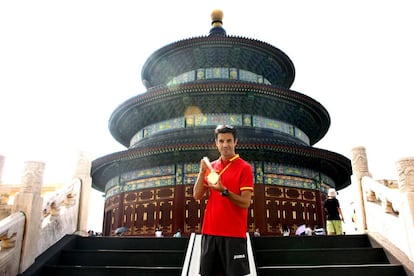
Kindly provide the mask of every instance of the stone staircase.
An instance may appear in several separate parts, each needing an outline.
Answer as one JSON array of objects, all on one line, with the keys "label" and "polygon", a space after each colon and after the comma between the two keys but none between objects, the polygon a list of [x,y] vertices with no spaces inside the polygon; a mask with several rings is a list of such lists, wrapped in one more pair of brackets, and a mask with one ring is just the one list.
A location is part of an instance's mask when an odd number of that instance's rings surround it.
[{"label": "stone staircase", "polygon": [[345,235],[341,236],[302,236],[280,237],[268,237],[252,238],[251,242],[256,265],[257,275],[262,276],[276,275],[281,276],[287,275],[292,276],[300,275],[313,276],[326,276],[330,275],[341,276],[402,276],[407,275],[402,265],[390,263],[389,259],[386,254],[383,248],[377,248],[373,247],[367,235]]},{"label": "stone staircase", "polygon": [[22,276],[42,276],[57,275],[61,276],[72,275],[80,276],[111,275],[125,276],[134,275],[181,275],[189,238],[172,238],[166,237],[162,238],[148,237],[83,237],[75,235],[68,235],[63,238],[57,243],[36,259],[36,263],[23,273]]},{"label": "stone staircase", "polygon": [[[75,235],[67,235],[36,259],[35,263],[20,276],[75,275],[79,276],[112,275],[120,276],[139,275],[172,275],[193,276],[197,275],[198,268],[190,266],[198,266],[198,262],[193,263],[188,260],[200,258],[194,252],[199,251],[199,243],[193,234],[190,238],[154,237],[83,237]],[[372,246],[370,239],[367,235],[345,235],[343,236],[311,236],[267,237],[251,238],[250,242],[252,250],[250,254],[256,267],[252,275],[266,276],[270,275],[309,276],[341,275],[352,276],[408,276],[402,265],[391,262],[383,248]]]}]

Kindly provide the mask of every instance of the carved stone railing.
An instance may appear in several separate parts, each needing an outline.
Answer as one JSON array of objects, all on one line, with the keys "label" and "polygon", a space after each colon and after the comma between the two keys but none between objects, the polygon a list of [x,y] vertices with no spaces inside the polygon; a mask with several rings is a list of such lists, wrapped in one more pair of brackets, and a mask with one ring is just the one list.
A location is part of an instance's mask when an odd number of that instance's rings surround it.
[{"label": "carved stone railing", "polygon": [[377,203],[380,205],[383,212],[394,215],[394,216],[398,217],[401,207],[401,197],[397,181],[391,180],[375,180],[370,177],[363,177],[362,182],[367,202]]},{"label": "carved stone railing", "polygon": [[372,238],[404,266],[407,271],[414,273],[414,261],[412,253],[414,245],[410,236],[412,236],[412,225],[407,224],[406,220],[407,214],[402,207],[404,203],[404,197],[397,186],[395,181],[379,180],[375,180],[370,177],[362,177],[362,184],[365,195],[365,210],[367,226],[367,233]]},{"label": "carved stone railing", "polygon": [[19,270],[19,266],[21,255],[22,243],[25,225],[25,215],[21,212],[17,212],[7,217],[0,221],[0,275],[14,276],[18,274]]},{"label": "carved stone railing", "polygon": [[352,161],[355,182],[353,183],[357,188],[360,200],[359,204],[360,216],[362,223],[362,229],[369,233],[374,233],[381,236],[394,246],[399,249],[406,255],[410,262],[414,262],[414,162],[414,157],[410,157],[401,159],[396,163],[396,167],[398,174],[398,180],[374,180],[368,169],[368,161],[364,147],[357,147],[352,150],[353,154]]},{"label": "carved stone railing", "polygon": [[[81,184],[81,179],[75,178],[69,183],[52,193],[50,193],[43,198],[43,205],[41,225],[37,242],[37,251],[34,255],[38,256],[41,254],[67,234],[74,234],[77,230],[78,224],[78,220]],[[0,275],[7,275],[14,276],[19,273],[19,266],[21,254],[23,234],[25,230],[25,215],[21,212],[17,212],[0,221],[0,238],[1,242],[0,259]]]},{"label": "carved stone railing", "polygon": [[[16,194],[11,210],[11,215],[0,221],[0,238],[1,242],[0,259],[0,275],[14,276],[23,272],[32,265],[37,257],[67,234],[87,234],[86,228],[89,197],[91,186],[91,179],[89,175],[91,162],[89,156],[81,152],[76,169],[75,176],[71,181],[55,191],[45,194],[42,198],[41,193],[43,181],[44,163],[32,161],[25,162],[20,191]],[[0,203],[6,203],[5,198]]]},{"label": "carved stone railing", "polygon": [[79,203],[81,184],[81,180],[76,178],[69,183],[65,185],[54,193],[47,195],[43,198],[43,206],[41,227],[39,240],[38,241],[38,250],[37,255],[39,255],[67,234],[72,234],[76,232],[78,225]]},{"label": "carved stone railing", "polygon": [[[365,208],[367,227],[370,232],[377,232],[384,236],[389,238],[391,242],[402,249],[407,245],[401,240],[402,222],[399,212],[400,212],[401,199],[399,196],[399,192],[398,188],[393,188],[385,186],[384,184],[369,177],[362,177],[362,184],[365,197]],[[404,252],[408,252],[405,248]]]}]

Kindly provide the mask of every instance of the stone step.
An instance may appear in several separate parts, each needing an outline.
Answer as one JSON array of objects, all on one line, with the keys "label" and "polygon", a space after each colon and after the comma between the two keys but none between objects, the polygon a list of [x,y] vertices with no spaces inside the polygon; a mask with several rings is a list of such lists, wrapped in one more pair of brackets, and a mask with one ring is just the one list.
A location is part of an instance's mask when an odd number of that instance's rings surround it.
[{"label": "stone step", "polygon": [[183,265],[186,251],[182,250],[165,250],[163,249],[153,250],[85,250],[63,250],[60,254],[58,264],[64,265],[83,266],[132,266],[155,267],[166,267],[170,266],[175,267],[180,267]]},{"label": "stone step", "polygon": [[367,235],[343,235],[339,236],[292,236],[284,237],[280,236],[272,237],[268,237],[252,238],[252,246],[258,249],[271,249],[275,248],[280,249],[296,249],[319,248],[353,248],[372,247],[369,239]]},{"label": "stone step", "polygon": [[315,249],[274,249],[256,250],[255,253],[256,264],[259,266],[266,266],[273,265],[280,266],[287,265],[285,266],[296,265],[332,265],[353,264],[357,265],[362,264],[388,264],[389,262],[383,249],[379,248],[319,248]]},{"label": "stone step", "polygon": [[181,275],[182,267],[141,267],[133,266],[135,267],[119,266],[75,266],[53,265],[48,265],[43,268],[41,274],[38,276],[74,276],[72,275],[81,276],[122,276],[134,276],[138,275],[143,276],[177,276]]},{"label": "stone step", "polygon": [[404,269],[401,265],[387,264],[377,264],[373,265],[345,265],[323,266],[269,266],[257,267],[257,276],[273,276],[275,275],[280,276],[333,276],[331,275],[338,276],[402,276],[407,275]]}]

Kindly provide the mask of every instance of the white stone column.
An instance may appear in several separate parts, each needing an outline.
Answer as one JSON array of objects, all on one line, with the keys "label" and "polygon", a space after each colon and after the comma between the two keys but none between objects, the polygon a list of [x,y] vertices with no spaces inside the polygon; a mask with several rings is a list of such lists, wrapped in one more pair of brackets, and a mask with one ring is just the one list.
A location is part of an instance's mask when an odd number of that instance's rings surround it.
[{"label": "white stone column", "polygon": [[78,162],[76,168],[75,177],[81,180],[81,191],[79,208],[78,227],[78,231],[83,234],[87,235],[87,227],[89,207],[90,198],[91,198],[92,179],[90,175],[91,169],[91,156],[87,153],[83,151],[79,153],[79,157]]},{"label": "white stone column", "polygon": [[356,191],[358,195],[358,200],[357,204],[359,204],[359,208],[357,218],[357,225],[359,229],[367,230],[366,213],[364,199],[364,194],[362,184],[362,177],[367,176],[372,177],[368,167],[368,161],[365,147],[356,147],[352,149],[352,167],[355,181],[356,181],[355,185]]},{"label": "white stone column", "polygon": [[403,158],[398,161],[397,160],[398,183],[401,194],[401,207],[400,216],[403,222],[404,229],[400,229],[402,230],[401,234],[405,233],[408,244],[409,252],[409,257],[411,261],[414,261],[414,157],[406,157],[408,158]]},{"label": "white stone column", "polygon": [[28,267],[34,263],[38,251],[37,248],[38,240],[40,236],[40,226],[42,210],[42,202],[41,191],[45,166],[45,163],[30,161],[26,163],[25,161],[22,179],[22,186],[20,192],[16,195],[12,209],[12,213],[20,211],[24,213],[26,217],[25,230],[23,241],[22,252],[19,272],[25,271]]}]

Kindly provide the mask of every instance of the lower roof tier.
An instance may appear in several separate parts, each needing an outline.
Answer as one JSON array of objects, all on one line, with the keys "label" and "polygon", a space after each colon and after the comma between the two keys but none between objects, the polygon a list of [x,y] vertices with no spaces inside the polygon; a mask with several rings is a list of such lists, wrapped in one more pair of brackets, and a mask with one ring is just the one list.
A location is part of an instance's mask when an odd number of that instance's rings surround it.
[{"label": "lower roof tier", "polygon": [[[97,159],[92,162],[91,174],[94,187],[101,191],[105,191],[105,185],[113,178],[127,172],[180,163],[197,163],[205,156],[217,159],[218,153],[214,144],[213,127],[194,129],[184,129],[179,133],[168,133],[143,141],[140,147],[110,154]],[[294,140],[287,140],[283,134],[266,130],[247,127],[237,127],[239,138],[236,151],[244,159],[249,162],[263,161],[281,164],[289,164],[318,171],[326,175],[333,180],[335,188],[339,190],[349,185],[352,169],[350,160],[342,155],[329,151],[308,146]]]}]

